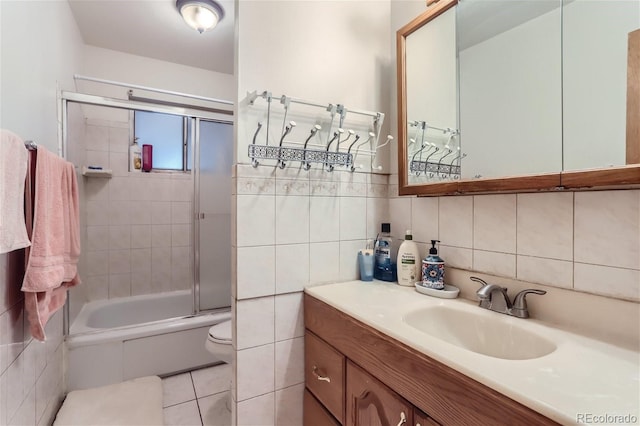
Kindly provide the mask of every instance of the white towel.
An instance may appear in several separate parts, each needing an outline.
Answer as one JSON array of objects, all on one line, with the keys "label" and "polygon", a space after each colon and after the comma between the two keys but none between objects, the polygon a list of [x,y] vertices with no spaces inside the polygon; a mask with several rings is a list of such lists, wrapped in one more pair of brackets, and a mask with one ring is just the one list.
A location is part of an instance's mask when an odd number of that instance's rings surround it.
[{"label": "white towel", "polygon": [[30,246],[30,242],[27,235],[24,212],[24,197],[25,179],[27,170],[28,152],[21,138],[8,130],[0,129],[1,136],[0,147],[0,254]]}]

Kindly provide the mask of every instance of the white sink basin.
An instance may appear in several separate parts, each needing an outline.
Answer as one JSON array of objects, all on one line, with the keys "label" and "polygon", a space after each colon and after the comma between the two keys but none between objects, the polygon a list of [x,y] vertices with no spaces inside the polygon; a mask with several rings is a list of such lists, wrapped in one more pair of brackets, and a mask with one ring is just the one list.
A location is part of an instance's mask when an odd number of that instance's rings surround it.
[{"label": "white sink basin", "polygon": [[501,359],[520,360],[538,358],[553,352],[557,347],[555,343],[513,323],[517,321],[527,321],[523,319],[516,319],[498,314],[482,311],[476,313],[463,310],[440,306],[434,306],[420,309],[409,313],[403,317],[403,321],[410,326],[420,331],[457,346],[473,352]]}]

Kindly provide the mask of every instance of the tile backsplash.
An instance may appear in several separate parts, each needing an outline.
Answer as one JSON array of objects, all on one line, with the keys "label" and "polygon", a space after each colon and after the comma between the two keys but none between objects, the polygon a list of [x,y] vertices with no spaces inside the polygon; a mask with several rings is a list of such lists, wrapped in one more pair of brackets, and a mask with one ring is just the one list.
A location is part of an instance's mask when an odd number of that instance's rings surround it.
[{"label": "tile backsplash", "polygon": [[[404,226],[414,229],[414,237],[426,254],[429,239],[440,239],[440,254],[450,266],[535,283],[632,301],[640,301],[640,189],[582,192],[532,193],[422,198],[393,196],[389,199],[392,224],[396,238],[402,238],[401,231]],[[403,227],[394,226],[400,222]]]}]

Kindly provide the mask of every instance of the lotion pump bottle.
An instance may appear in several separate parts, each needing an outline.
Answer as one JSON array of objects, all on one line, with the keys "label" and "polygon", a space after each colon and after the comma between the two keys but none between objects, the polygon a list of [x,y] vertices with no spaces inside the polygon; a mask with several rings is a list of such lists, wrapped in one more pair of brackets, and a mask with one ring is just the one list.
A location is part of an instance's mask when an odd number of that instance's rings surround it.
[{"label": "lotion pump bottle", "polygon": [[142,171],[142,152],[140,147],[137,142],[138,138],[136,137],[133,142],[130,146],[129,158],[130,162],[129,171],[132,172],[138,172]]},{"label": "lotion pump bottle", "polygon": [[413,287],[418,280],[419,282],[421,278],[420,263],[420,257],[417,244],[413,240],[411,230],[406,230],[405,239],[399,247],[397,258],[397,266],[398,284],[404,286],[409,286]]},{"label": "lotion pump bottle", "polygon": [[440,240],[431,240],[432,247],[429,251],[429,255],[422,261],[423,286],[428,288],[440,290],[444,289],[444,283],[445,263],[443,259],[438,256],[438,252],[435,244]]}]

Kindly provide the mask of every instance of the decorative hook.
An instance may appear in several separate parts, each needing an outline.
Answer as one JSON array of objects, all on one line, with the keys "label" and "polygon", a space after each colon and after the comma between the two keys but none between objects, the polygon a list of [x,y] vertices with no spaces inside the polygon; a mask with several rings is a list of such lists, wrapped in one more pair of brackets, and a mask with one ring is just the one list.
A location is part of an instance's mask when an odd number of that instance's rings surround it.
[{"label": "decorative hook", "polygon": [[[279,144],[279,148],[281,148],[285,137],[287,136],[296,125],[295,121],[290,121],[289,125],[285,127],[285,130],[282,135]],[[280,169],[284,169],[286,165],[285,161],[283,161],[280,157],[278,160],[278,165]]]},{"label": "decorative hook", "polygon": [[[253,137],[252,145],[255,145],[257,136],[260,131],[262,127],[262,122],[258,122],[258,125]],[[252,158],[252,166],[256,169],[259,164],[259,163],[255,158]]]},{"label": "decorative hook", "polygon": [[374,166],[374,164],[373,164],[375,160],[377,155],[377,151],[381,148],[387,145],[394,139],[392,135],[387,135],[386,142],[381,145],[377,146],[373,154],[371,163],[371,168],[374,169],[378,170],[382,170],[384,168],[380,165]]},{"label": "decorative hook", "polygon": [[308,171],[311,167],[311,166],[310,162],[306,161],[307,159],[307,146],[310,140],[321,130],[321,126],[317,124],[311,129],[310,134],[306,140],[305,141],[303,148],[304,154],[303,152],[304,160],[303,165],[303,169]]},{"label": "decorative hook", "polygon": [[[368,133],[368,138],[358,145],[354,154],[353,161],[350,169],[352,173],[353,172],[358,168],[362,168],[362,165],[357,166],[355,162],[357,158],[357,156],[361,146],[365,145],[366,143],[370,143],[371,140],[375,137],[375,133],[371,132]],[[348,152],[350,152],[351,149],[357,140],[357,138],[351,145]]]}]

